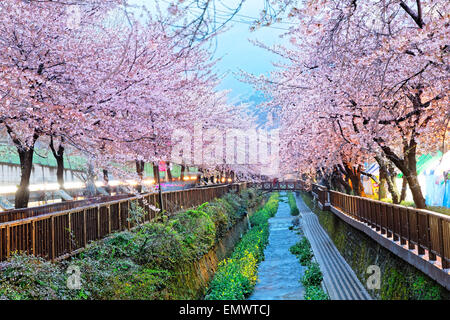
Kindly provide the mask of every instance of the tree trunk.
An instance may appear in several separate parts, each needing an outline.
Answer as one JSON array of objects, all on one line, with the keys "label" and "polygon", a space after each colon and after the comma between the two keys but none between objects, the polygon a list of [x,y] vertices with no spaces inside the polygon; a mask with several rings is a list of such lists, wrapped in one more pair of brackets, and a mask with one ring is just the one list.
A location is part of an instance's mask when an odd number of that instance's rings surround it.
[{"label": "tree trunk", "polygon": [[421,209],[425,209],[426,207],[425,199],[423,196],[420,185],[419,184],[417,175],[415,171],[408,176],[407,177],[408,184],[410,188],[413,198],[415,204],[417,208]]},{"label": "tree trunk", "polygon": [[162,210],[164,210],[164,205],[162,197],[161,183],[159,171],[159,164],[157,163],[155,164],[153,164],[153,171],[155,182],[158,186],[158,196],[159,208]]},{"label": "tree trunk", "polygon": [[409,174],[406,175],[406,178],[413,197],[414,202],[417,208],[422,209],[426,208],[425,198],[424,197],[420,185],[418,181],[417,172],[416,146],[416,142],[413,138],[410,143],[409,149],[407,154]]},{"label": "tree trunk", "polygon": [[53,136],[51,136],[50,144],[50,148],[54,157],[55,157],[57,164],[57,181],[60,189],[64,190],[64,150],[63,143],[64,141],[62,137],[57,151],[54,145]]},{"label": "tree trunk", "polygon": [[336,190],[341,191],[342,191],[345,193],[350,194],[351,192],[351,186],[343,179],[342,174],[338,168],[336,167],[335,166],[332,176],[332,181],[334,186]]},{"label": "tree trunk", "polygon": [[[416,152],[417,144],[413,136],[409,141],[404,140],[403,145],[403,150],[404,158],[402,159],[395,154],[389,147],[380,144],[381,149],[383,150],[386,155],[386,157],[390,160],[400,169],[404,176],[404,179],[402,189],[402,194],[401,201],[406,195],[406,191],[405,178],[409,186],[413,197],[416,207],[422,209],[426,208],[425,200],[422,193],[421,188],[418,182],[417,173],[417,169]],[[376,142],[380,143],[380,140],[376,140]]]},{"label": "tree trunk", "polygon": [[88,163],[87,171],[86,176],[86,189],[87,195],[88,197],[92,197],[96,196],[97,192],[97,189],[95,183],[95,176],[94,165],[92,159],[90,159]]},{"label": "tree trunk", "polygon": [[32,169],[33,162],[34,147],[30,147],[29,149],[24,149],[18,148],[18,151],[20,160],[21,176],[20,183],[16,192],[15,197],[15,207],[16,209],[28,207],[29,198],[30,196],[29,185]]},{"label": "tree trunk", "polygon": [[405,175],[403,175],[402,182],[402,186],[400,198],[399,203],[400,203],[406,199],[406,195],[407,189],[408,184],[407,179]]},{"label": "tree trunk", "polygon": [[398,193],[395,185],[393,182],[389,169],[393,170],[392,166],[391,164],[391,168],[388,167],[389,165],[386,160],[379,156],[375,156],[375,160],[376,160],[379,166],[380,181],[379,182],[379,200],[387,197],[386,186],[392,197],[393,203],[398,203]]},{"label": "tree trunk", "polygon": [[393,203],[395,204],[399,204],[401,202],[400,199],[399,193],[395,181],[396,173],[394,167],[391,162],[388,161],[387,166],[388,172],[387,179],[388,189],[391,195]]},{"label": "tree trunk", "polygon": [[186,168],[185,165],[181,165],[180,180],[183,181],[184,181],[185,173]]},{"label": "tree trunk", "polygon": [[167,178],[169,182],[172,181],[172,174],[170,168],[170,162],[166,162],[166,166]]},{"label": "tree trunk", "polygon": [[379,191],[378,196],[379,200],[383,199],[387,197],[386,187],[387,181],[387,171],[384,165],[382,170],[380,165],[379,185]]},{"label": "tree trunk", "polygon": [[108,171],[105,169],[103,169],[103,181],[105,186],[105,190],[109,193],[111,193],[111,187],[109,185],[109,180]]},{"label": "tree trunk", "polygon": [[362,192],[361,175],[360,165],[356,168],[351,165],[352,164],[346,163],[345,164],[345,169],[347,177],[350,179],[352,186],[353,194],[357,196],[361,196]]},{"label": "tree trunk", "polygon": [[136,171],[138,175],[139,179],[139,181],[136,187],[136,189],[138,193],[142,193],[142,183],[144,170],[144,166],[145,164],[143,160],[136,160]]},{"label": "tree trunk", "polygon": [[153,174],[155,182],[157,185],[160,181],[159,176],[159,169],[158,165],[153,164]]}]

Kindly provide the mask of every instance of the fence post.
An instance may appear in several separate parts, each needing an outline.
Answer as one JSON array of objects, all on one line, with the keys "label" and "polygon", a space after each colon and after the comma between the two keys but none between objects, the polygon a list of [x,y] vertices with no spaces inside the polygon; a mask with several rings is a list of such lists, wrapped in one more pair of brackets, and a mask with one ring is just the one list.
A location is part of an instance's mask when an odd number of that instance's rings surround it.
[{"label": "fence post", "polygon": [[32,224],[32,240],[31,238],[32,244],[32,254],[35,255],[36,255],[36,249],[35,234],[36,236],[35,229],[35,222],[33,219]]},{"label": "fence post", "polygon": [[97,239],[99,239],[101,235],[101,226],[100,221],[101,223],[100,210],[100,205],[97,205]]},{"label": "fence post", "polygon": [[111,233],[111,207],[112,206],[108,205],[108,233]]},{"label": "fence post", "polygon": [[127,227],[129,231],[131,228],[130,221],[129,217],[130,219],[130,201],[132,200],[128,200],[127,203],[127,209],[128,207],[127,216]]},{"label": "fence post", "polygon": [[417,238],[418,254],[420,255],[424,255],[425,253],[424,249],[423,248],[423,244],[422,239],[423,241],[423,235],[421,232],[423,219],[421,219],[421,215],[417,210],[416,212],[417,220],[416,218],[417,224],[417,232],[418,236]]},{"label": "fence post", "polygon": [[447,262],[447,257],[449,254],[449,253],[445,251],[444,239],[443,234],[444,236],[444,231],[443,220],[444,219],[440,218],[438,220],[438,224],[439,244],[439,250],[441,258],[442,263],[442,267],[444,270],[450,267],[450,265],[448,261]]},{"label": "fence post", "polygon": [[9,258],[10,256],[10,227],[11,226],[7,225],[6,230],[6,257]]},{"label": "fence post", "polygon": [[88,246],[87,245],[87,216],[86,209],[84,209],[83,212],[83,243],[84,247]]},{"label": "fence post", "polygon": [[69,237],[69,252],[72,252],[72,235],[71,218],[71,212],[69,212],[68,215],[68,221]]},{"label": "fence post", "polygon": [[433,246],[431,235],[430,219],[430,215],[427,214],[426,219],[426,234],[428,251],[429,255],[428,254],[430,262],[431,261],[435,261],[436,259],[436,255],[431,251],[434,249]]},{"label": "fence post", "polygon": [[55,232],[54,227],[55,229],[54,220],[54,216],[52,216],[51,219],[51,261],[53,262],[55,258]]},{"label": "fence post", "polygon": [[122,231],[122,227],[121,214],[121,206],[122,202],[119,202],[118,205],[118,225],[119,231]]}]

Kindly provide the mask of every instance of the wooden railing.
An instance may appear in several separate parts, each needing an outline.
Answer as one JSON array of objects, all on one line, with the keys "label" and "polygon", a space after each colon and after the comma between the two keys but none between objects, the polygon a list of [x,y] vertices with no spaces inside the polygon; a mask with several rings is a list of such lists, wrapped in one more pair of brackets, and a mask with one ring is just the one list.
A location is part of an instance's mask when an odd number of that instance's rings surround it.
[{"label": "wooden railing", "polygon": [[[130,209],[133,203],[139,204],[146,209],[145,221],[150,221],[156,218],[159,214],[152,210],[149,205],[160,208],[158,192],[138,196],[74,208],[67,210],[33,216],[22,219],[0,223],[0,261],[7,259],[14,252],[24,252],[52,260],[65,258],[78,252],[87,246],[89,242],[100,239],[113,232],[129,229],[135,227],[129,218]],[[179,210],[195,206],[221,196],[232,190],[238,192],[247,187],[245,183],[190,189],[162,193],[164,208],[167,212],[173,213]]]},{"label": "wooden railing", "polygon": [[5,222],[28,218],[45,214],[49,213],[62,211],[84,206],[93,205],[98,203],[107,202],[128,198],[132,196],[131,194],[123,194],[121,195],[96,197],[87,199],[71,201],[65,201],[46,205],[27,208],[19,209],[14,209],[0,212],[0,223]]},{"label": "wooden railing", "polygon": [[436,256],[440,257],[443,269],[450,268],[450,217],[439,213],[386,203],[361,197],[348,195],[334,191],[329,191],[331,205],[344,213],[374,229],[389,238],[393,238],[394,241],[399,241],[401,245],[407,245],[409,249],[413,250],[417,249],[418,254],[422,255],[428,250],[428,260],[432,262],[436,260]]}]

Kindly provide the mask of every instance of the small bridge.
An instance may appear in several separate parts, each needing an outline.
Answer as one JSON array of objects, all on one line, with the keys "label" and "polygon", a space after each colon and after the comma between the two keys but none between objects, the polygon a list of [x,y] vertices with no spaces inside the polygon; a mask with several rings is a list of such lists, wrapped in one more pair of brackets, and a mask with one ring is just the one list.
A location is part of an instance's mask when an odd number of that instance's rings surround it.
[{"label": "small bridge", "polygon": [[304,182],[299,180],[294,180],[296,181],[287,181],[277,182],[269,181],[259,182],[255,182],[251,183],[251,187],[266,191],[290,191],[288,190],[294,191],[305,190],[306,186]]}]

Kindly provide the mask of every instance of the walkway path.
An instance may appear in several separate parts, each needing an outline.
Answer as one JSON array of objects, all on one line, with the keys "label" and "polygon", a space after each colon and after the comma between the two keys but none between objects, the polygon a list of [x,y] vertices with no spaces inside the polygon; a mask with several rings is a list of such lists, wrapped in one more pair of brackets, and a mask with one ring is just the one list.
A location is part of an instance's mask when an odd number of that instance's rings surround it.
[{"label": "walkway path", "polygon": [[302,226],[305,234],[310,242],[316,258],[319,264],[324,277],[324,282],[331,300],[371,300],[370,296],[360,282],[354,272],[341,255],[328,235],[321,226],[316,215],[309,209],[300,196],[296,196],[297,204],[302,217]]},{"label": "walkway path", "polygon": [[[303,273],[303,268],[296,257],[290,253],[289,248],[300,240],[299,234],[298,236],[295,231],[288,230],[290,225],[291,227],[293,218],[290,213],[290,208],[288,203],[280,201],[278,210],[276,215],[269,220],[270,230],[269,243],[265,250],[265,260],[260,263],[258,270],[259,281],[256,285],[253,294],[248,298],[251,300],[299,300],[303,299],[304,289],[299,281]],[[284,195],[280,200],[286,198]]]}]

